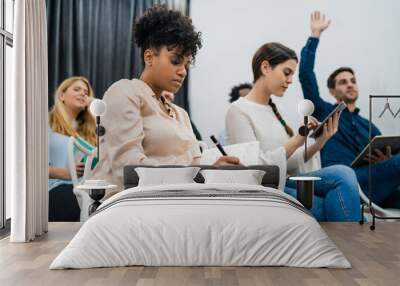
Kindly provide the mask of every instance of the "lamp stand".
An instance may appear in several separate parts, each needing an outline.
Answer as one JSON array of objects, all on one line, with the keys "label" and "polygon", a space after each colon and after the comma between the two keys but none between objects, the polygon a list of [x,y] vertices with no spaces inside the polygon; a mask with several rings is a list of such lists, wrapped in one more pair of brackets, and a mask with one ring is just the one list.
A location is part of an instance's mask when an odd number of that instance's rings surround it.
[{"label": "lamp stand", "polygon": [[97,151],[97,157],[99,162],[100,160],[100,136],[103,136],[105,133],[105,128],[101,125],[100,116],[96,116],[96,127]]},{"label": "lamp stand", "polygon": [[304,120],[305,134],[305,139],[304,148],[305,146],[304,153],[304,162],[307,162],[308,158],[307,153],[307,139],[309,130],[308,125],[308,116],[304,116]]}]

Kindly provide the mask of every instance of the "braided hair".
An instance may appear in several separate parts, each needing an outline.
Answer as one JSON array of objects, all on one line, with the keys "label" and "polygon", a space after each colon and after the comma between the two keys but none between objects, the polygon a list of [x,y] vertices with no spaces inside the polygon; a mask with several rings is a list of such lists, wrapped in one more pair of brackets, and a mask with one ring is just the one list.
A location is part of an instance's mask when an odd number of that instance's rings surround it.
[{"label": "braided hair", "polygon": [[291,127],[286,124],[286,122],[282,117],[280,113],[277,108],[275,102],[274,104],[271,98],[268,103],[271,107],[276,117],[283,126],[286,132],[290,137],[294,136],[294,133]]},{"label": "braided hair", "polygon": [[[291,49],[279,43],[273,43],[275,42],[265,44],[259,48],[253,57],[252,61],[253,79],[254,84],[262,75],[261,70],[261,66],[262,62],[267,61],[272,68],[288,60],[292,59],[298,62],[297,54]],[[289,136],[292,137],[294,134],[293,130],[287,125],[285,121],[282,117],[275,104],[270,98],[269,103],[276,117],[282,125]]]}]

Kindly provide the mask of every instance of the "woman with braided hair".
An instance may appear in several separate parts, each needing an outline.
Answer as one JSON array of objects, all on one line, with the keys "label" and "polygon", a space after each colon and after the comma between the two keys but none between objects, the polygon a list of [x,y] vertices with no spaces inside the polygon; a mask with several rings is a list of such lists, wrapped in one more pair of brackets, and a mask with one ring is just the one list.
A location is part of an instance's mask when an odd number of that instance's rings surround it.
[{"label": "woman with braided hair", "polygon": [[[358,183],[354,171],[350,168],[343,165],[336,165],[321,169],[319,151],[330,138],[336,133],[338,126],[339,114],[335,114],[323,128],[323,132],[307,150],[307,160],[304,160],[304,151],[303,146],[305,138],[299,134],[295,134],[291,128],[286,123],[272,99],[272,95],[282,97],[288,87],[292,82],[292,78],[298,63],[298,59],[294,51],[279,43],[267,43],[259,48],[253,57],[252,66],[254,81],[253,87],[247,96],[239,99],[231,105],[226,115],[227,144],[233,144],[254,141],[260,141],[260,161],[264,164],[279,165],[281,176],[280,188],[296,198],[296,189],[291,181],[286,181],[287,176],[294,175],[320,176],[322,180],[315,183],[315,193],[311,211],[318,221],[358,221],[360,217],[360,201],[358,191]],[[310,128],[316,127],[316,123],[312,122]]]}]

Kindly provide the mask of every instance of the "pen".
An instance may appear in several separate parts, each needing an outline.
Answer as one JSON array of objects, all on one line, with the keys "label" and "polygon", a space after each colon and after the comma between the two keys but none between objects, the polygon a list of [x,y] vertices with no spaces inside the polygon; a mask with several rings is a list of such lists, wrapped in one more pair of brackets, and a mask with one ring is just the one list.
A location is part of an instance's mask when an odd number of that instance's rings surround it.
[{"label": "pen", "polygon": [[227,156],[227,154],[216,138],[214,135],[211,135],[210,138],[216,146],[223,156]]}]

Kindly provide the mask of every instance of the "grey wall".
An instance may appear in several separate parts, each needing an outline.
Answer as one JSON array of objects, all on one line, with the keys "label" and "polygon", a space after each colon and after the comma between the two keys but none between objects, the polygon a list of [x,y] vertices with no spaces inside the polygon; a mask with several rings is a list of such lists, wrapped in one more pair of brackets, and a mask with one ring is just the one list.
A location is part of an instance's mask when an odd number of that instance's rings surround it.
[{"label": "grey wall", "polygon": [[[203,34],[203,49],[199,52],[196,65],[191,72],[190,89],[192,118],[202,133],[203,137],[218,133],[224,126],[224,117],[228,104],[228,94],[232,86],[245,81],[251,81],[251,58],[258,47],[264,43],[272,41],[278,41],[294,49],[299,53],[310,33],[309,24],[310,13],[316,9],[326,13],[332,21],[331,26],[322,36],[317,55],[316,70],[322,97],[333,102],[326,87],[326,78],[336,68],[345,64],[354,68],[359,83],[360,95],[358,102],[362,115],[368,116],[368,95],[378,93],[400,94],[400,18],[397,14],[400,10],[400,1],[392,0],[379,1],[373,0],[332,1],[310,0],[283,0],[279,1],[265,0],[234,1],[230,0],[191,0],[191,16],[195,25]],[[302,98],[302,93],[296,72],[295,80],[283,99],[274,99],[293,128],[299,125],[300,119],[296,111],[297,104]],[[400,133],[400,116],[396,119],[385,117],[375,121],[384,133]],[[400,109],[400,100],[391,100],[395,110]],[[376,109],[378,113],[383,107],[383,102],[377,102]]]}]

